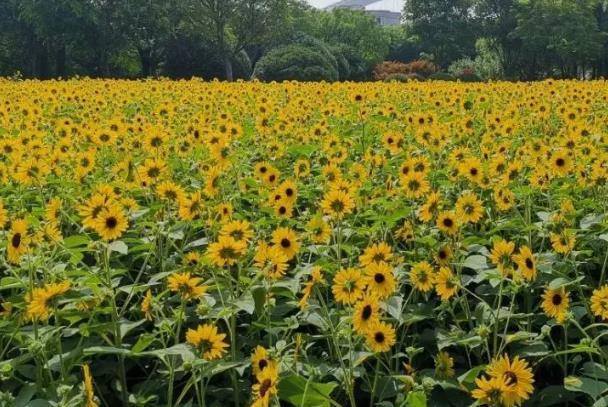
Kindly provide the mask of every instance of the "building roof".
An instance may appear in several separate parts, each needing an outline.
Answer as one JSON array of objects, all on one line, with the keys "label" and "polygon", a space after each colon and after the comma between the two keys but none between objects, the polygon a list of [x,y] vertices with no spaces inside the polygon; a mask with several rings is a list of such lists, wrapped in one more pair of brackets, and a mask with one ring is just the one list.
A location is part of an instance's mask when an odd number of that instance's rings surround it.
[{"label": "building roof", "polygon": [[326,10],[331,10],[337,8],[347,8],[363,10],[385,10],[395,12],[401,12],[403,8],[404,4],[404,0],[340,0],[325,7]]}]

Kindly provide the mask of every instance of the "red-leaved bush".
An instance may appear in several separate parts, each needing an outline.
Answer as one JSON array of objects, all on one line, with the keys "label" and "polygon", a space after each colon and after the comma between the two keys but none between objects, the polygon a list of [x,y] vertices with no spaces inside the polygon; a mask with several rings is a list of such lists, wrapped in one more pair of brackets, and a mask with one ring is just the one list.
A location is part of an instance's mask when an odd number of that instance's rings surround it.
[{"label": "red-leaved bush", "polygon": [[403,74],[407,75],[412,74],[420,75],[426,77],[434,73],[438,70],[434,64],[428,61],[420,60],[416,60],[408,63],[404,63],[395,61],[385,61],[375,66],[373,73],[375,80],[384,80],[388,77],[395,74]]}]

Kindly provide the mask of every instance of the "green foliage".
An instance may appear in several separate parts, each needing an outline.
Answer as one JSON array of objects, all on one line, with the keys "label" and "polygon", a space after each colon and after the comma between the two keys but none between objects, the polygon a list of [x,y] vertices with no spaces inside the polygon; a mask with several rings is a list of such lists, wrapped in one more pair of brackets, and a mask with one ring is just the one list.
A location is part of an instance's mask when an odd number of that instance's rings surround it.
[{"label": "green foliage", "polygon": [[282,46],[275,48],[262,57],[256,66],[253,77],[263,80],[268,81],[298,80],[303,81],[336,81],[339,77],[338,66],[335,59],[330,54],[329,56],[321,50],[306,44],[289,44],[291,45]]},{"label": "green foliage", "polygon": [[453,75],[449,73],[445,72],[437,72],[432,74],[426,79],[430,80],[445,81],[456,81],[456,77]]}]

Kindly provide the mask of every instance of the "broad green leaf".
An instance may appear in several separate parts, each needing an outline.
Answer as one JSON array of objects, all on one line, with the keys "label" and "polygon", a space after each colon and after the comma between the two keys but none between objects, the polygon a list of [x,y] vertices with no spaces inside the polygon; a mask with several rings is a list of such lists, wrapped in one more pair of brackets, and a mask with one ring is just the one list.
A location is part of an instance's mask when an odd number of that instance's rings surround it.
[{"label": "broad green leaf", "polygon": [[330,406],[330,395],[337,386],[337,383],[332,382],[328,383],[317,383],[298,375],[291,375],[284,378],[279,382],[278,389],[279,398],[296,406],[307,407],[325,407]]}]

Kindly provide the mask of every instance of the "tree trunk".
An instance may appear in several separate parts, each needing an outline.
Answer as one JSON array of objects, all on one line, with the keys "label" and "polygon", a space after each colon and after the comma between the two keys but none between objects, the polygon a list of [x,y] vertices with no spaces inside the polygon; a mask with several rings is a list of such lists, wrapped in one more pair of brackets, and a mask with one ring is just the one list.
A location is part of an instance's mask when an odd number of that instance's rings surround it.
[{"label": "tree trunk", "polygon": [[141,69],[141,73],[143,77],[149,77],[151,74],[152,69],[151,58],[150,59],[149,54],[146,50],[139,48],[138,51],[140,57]]},{"label": "tree trunk", "polygon": [[226,80],[229,81],[233,81],[233,66],[231,57],[227,54],[226,53],[224,59]]},{"label": "tree trunk", "polygon": [[64,43],[61,43],[56,51],[55,62],[55,70],[56,76],[60,77],[65,79],[66,75],[66,47]]}]

